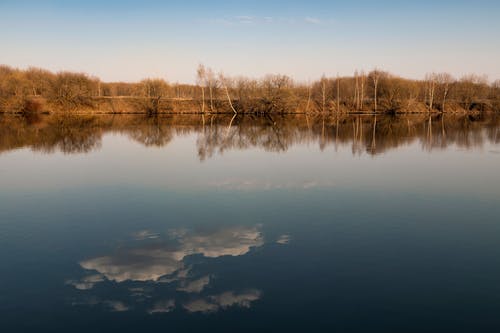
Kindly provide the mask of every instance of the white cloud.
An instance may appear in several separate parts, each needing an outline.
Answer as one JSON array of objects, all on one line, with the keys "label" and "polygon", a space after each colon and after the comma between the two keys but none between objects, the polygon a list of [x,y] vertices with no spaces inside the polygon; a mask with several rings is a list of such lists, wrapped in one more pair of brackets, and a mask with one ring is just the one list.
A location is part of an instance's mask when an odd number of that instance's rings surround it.
[{"label": "white cloud", "polygon": [[234,306],[244,307],[247,308],[251,306],[251,303],[257,300],[261,297],[261,292],[258,290],[251,290],[241,293],[236,293],[232,291],[228,291],[220,294],[194,300],[183,305],[186,310],[190,312],[202,312],[206,313],[215,312],[219,310]]},{"label": "white cloud", "polygon": [[256,23],[259,19],[252,16],[246,16],[242,15],[244,16],[236,16],[235,18],[238,23],[243,24],[252,24]]},{"label": "white cloud", "polygon": [[325,188],[334,186],[333,182],[327,181],[320,182],[315,180],[293,181],[284,182],[270,181],[266,181],[251,179],[227,179],[219,181],[212,182],[207,185],[228,190],[248,191],[255,190],[268,190],[291,189],[310,189],[322,187]]},{"label": "white cloud", "polygon": [[95,274],[84,277],[80,280],[70,280],[66,281],[66,283],[75,287],[76,289],[81,290],[88,290],[93,288],[96,283],[104,281],[104,276],[100,274]]},{"label": "white cloud", "polygon": [[132,235],[136,240],[140,240],[155,239],[159,237],[159,235],[158,233],[154,233],[148,230],[142,230],[144,231],[140,231]]},{"label": "white cloud", "polygon": [[258,290],[251,290],[240,294],[237,294],[231,291],[225,292],[221,294],[215,296],[211,296],[210,299],[211,299],[222,308],[226,308],[231,306],[250,307],[251,302],[258,300],[262,293]]},{"label": "white cloud", "polygon": [[129,310],[129,308],[127,305],[122,302],[118,301],[104,301],[103,303],[110,307],[112,311],[117,312],[124,312]]},{"label": "white cloud", "polygon": [[212,24],[229,26],[242,25],[272,24],[279,25],[294,25],[303,23],[315,25],[325,25],[333,22],[333,20],[327,20],[309,16],[303,18],[297,17],[284,17],[262,16],[239,15],[237,16],[211,19],[207,21]]},{"label": "white cloud", "polygon": [[117,282],[121,282],[129,280],[138,281],[156,281],[162,276],[171,274],[183,267],[182,263],[175,259],[166,257],[158,258],[153,256],[139,255],[135,255],[132,253],[124,253],[113,256],[105,256],[91,259],[80,262],[80,264],[84,269],[97,271],[104,275],[108,279]]},{"label": "white cloud", "polygon": [[210,276],[205,276],[201,278],[193,281],[182,281],[180,286],[176,289],[179,291],[183,291],[189,293],[200,293],[210,282]]},{"label": "white cloud", "polygon": [[129,310],[130,308],[124,302],[113,300],[101,300],[95,297],[91,297],[81,302],[72,302],[73,307],[74,306],[92,306],[103,305],[110,310],[114,312],[124,312]]},{"label": "white cloud", "polygon": [[223,256],[240,256],[249,252],[252,247],[258,247],[264,244],[262,235],[258,227],[230,227],[210,232],[189,234],[179,240],[182,244],[181,248],[186,255],[191,254],[201,254],[206,257],[215,258]]},{"label": "white cloud", "polygon": [[[86,276],[79,280],[71,280],[66,282],[81,290],[89,290],[97,283],[108,280],[120,283],[125,281],[169,283],[179,282],[175,285],[165,287],[194,295],[203,292],[211,282],[210,275],[193,276],[197,272],[183,262],[186,257],[192,255],[201,255],[207,258],[215,258],[223,256],[241,256],[247,254],[252,248],[261,246],[265,243],[260,229],[261,225],[254,226],[234,226],[212,230],[196,231],[181,229],[171,231],[168,238],[163,242],[159,241],[151,242],[138,242],[136,247],[120,250],[113,254],[89,259],[79,263],[83,269],[99,272]],[[240,293],[229,291],[214,295],[195,298],[182,305],[188,312],[203,312],[208,313],[234,306],[245,307],[250,307],[252,302],[260,298],[261,292],[257,290],[250,290]],[[148,314],[172,312],[176,305],[174,298],[153,303],[154,285],[140,285],[136,283],[129,288],[130,296],[135,302],[147,302]],[[92,300],[80,304],[94,305],[101,304],[112,311],[119,312],[127,311],[131,308],[123,302],[114,300],[100,300],[96,298],[89,298]],[[147,237],[152,233],[148,231],[141,231],[135,235]]]},{"label": "white cloud", "polygon": [[290,235],[282,235],[277,239],[276,243],[283,245],[287,244],[289,243],[291,239]]},{"label": "white cloud", "polygon": [[166,300],[155,303],[153,307],[148,311],[150,314],[161,313],[167,313],[172,311],[175,307],[175,301],[172,299],[168,299],[170,300]]},{"label": "white cloud", "polygon": [[323,21],[321,19],[313,17],[306,17],[304,20],[305,22],[310,24],[319,25],[323,23]]},{"label": "white cloud", "polygon": [[205,312],[203,313],[216,312],[219,308],[219,306],[205,299],[199,299],[192,301],[185,304],[183,306],[187,311],[192,312]]},{"label": "white cloud", "polygon": [[[189,255],[200,254],[206,257],[213,258],[224,256],[240,256],[249,252],[252,247],[258,247],[264,244],[262,235],[258,227],[241,227],[237,226],[206,232],[192,232],[184,231],[172,234],[178,234],[175,244],[147,244],[146,246],[130,249],[110,255],[85,260],[79,263],[84,269],[97,271],[111,281],[120,282],[129,280],[138,281],[158,281],[162,278],[161,282],[171,282],[186,277],[188,272],[184,266],[183,259]],[[176,273],[176,276],[167,276]]]}]

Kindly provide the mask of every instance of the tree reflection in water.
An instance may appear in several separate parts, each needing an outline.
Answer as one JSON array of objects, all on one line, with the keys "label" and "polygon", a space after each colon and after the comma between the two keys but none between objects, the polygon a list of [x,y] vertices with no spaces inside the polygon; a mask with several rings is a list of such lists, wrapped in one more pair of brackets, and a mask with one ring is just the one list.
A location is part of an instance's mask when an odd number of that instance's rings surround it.
[{"label": "tree reflection in water", "polygon": [[475,115],[447,114],[381,116],[333,114],[334,115],[306,114],[274,116],[262,116],[198,115],[167,115],[148,117],[141,115],[97,115],[93,116],[45,115],[27,117],[0,115],[0,153],[21,148],[29,148],[38,152],[48,153],[61,152],[65,154],[88,153],[100,149],[103,135],[107,133],[119,133],[147,147],[164,147],[177,137],[189,135],[196,135],[198,158],[202,161],[229,150],[242,150],[256,147],[271,152],[284,152],[297,144],[317,144],[322,150],[329,146],[351,145],[353,154],[378,154],[417,141],[426,150],[441,149],[454,145],[467,149],[481,146],[487,142],[499,143],[498,127],[500,118],[494,114],[479,114]]}]

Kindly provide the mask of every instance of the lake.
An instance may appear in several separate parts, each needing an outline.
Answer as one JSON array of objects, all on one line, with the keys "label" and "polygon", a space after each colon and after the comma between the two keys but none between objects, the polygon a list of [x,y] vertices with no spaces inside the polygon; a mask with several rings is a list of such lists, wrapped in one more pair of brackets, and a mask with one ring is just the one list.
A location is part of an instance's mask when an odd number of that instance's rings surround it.
[{"label": "lake", "polygon": [[500,331],[500,116],[491,115],[315,115],[274,116],[180,115],[149,117],[139,115],[55,116],[0,116],[0,330],[4,332],[107,332],[111,331],[224,332],[449,332]]}]

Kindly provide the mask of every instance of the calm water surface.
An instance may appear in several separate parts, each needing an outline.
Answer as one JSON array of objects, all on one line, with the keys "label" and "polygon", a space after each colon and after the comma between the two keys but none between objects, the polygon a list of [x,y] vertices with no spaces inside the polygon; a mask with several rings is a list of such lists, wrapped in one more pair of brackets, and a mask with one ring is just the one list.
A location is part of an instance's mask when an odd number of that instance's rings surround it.
[{"label": "calm water surface", "polygon": [[337,116],[240,117],[187,115],[174,117],[104,116],[74,118],[68,116],[0,117],[0,330],[4,332],[107,332],[111,331],[220,332],[491,332],[500,331],[500,118],[481,116],[409,116],[405,117]]}]

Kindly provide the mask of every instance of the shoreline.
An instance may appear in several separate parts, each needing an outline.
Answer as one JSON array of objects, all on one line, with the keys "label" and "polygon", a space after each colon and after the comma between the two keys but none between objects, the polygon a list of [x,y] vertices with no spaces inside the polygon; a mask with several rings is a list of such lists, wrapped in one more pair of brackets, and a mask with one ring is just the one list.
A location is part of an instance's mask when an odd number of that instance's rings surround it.
[{"label": "shoreline", "polygon": [[[37,105],[34,109],[24,109],[0,110],[0,114],[27,115],[55,115],[60,114],[83,115],[174,115],[254,115],[258,116],[275,115],[388,115],[455,114],[491,114],[500,113],[500,109],[493,106],[493,101],[486,101],[476,104],[474,109],[468,110],[460,106],[458,102],[450,101],[445,111],[435,108],[431,110],[423,103],[415,103],[409,107],[391,108],[385,108],[381,105],[376,112],[372,107],[367,107],[363,109],[354,109],[344,104],[340,104],[340,110],[331,107],[324,110],[317,106],[306,107],[307,101],[299,101],[293,106],[276,110],[270,109],[263,109],[259,107],[260,100],[241,102],[237,100],[233,100],[234,109],[230,106],[227,100],[215,100],[213,110],[203,109],[201,100],[185,99],[164,99],[160,100],[153,111],[143,104],[149,103],[152,99],[130,96],[106,97],[90,98],[89,103],[93,106],[78,106],[70,108],[64,108],[46,102],[43,98],[34,96],[29,100]],[[367,101],[366,106],[371,105]]]}]

